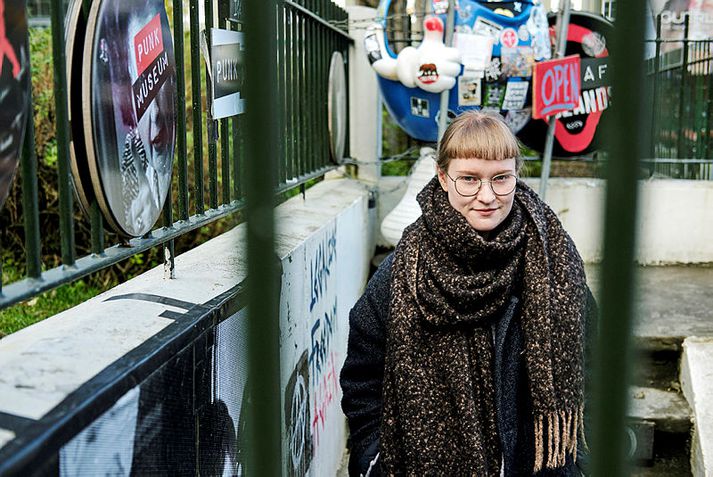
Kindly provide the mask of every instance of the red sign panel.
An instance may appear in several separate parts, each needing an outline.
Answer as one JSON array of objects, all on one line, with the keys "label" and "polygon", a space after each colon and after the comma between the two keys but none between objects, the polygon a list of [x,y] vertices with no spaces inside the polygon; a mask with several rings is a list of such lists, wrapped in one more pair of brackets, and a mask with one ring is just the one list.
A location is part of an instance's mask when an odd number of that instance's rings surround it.
[{"label": "red sign panel", "polygon": [[579,105],[580,97],[580,55],[573,55],[564,58],[535,63],[533,70],[533,118],[538,119],[574,109]]},{"label": "red sign panel", "polygon": [[162,26],[161,28],[160,14],[156,14],[151,21],[146,24],[138,34],[134,37],[134,50],[138,74],[143,73],[146,69],[163,51]]}]

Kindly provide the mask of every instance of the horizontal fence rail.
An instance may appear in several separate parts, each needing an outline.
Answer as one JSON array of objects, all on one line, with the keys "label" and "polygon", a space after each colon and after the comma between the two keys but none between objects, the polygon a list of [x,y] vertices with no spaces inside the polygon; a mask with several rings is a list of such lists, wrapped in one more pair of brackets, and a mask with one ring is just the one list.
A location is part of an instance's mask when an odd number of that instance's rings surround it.
[{"label": "horizontal fence rail", "polygon": [[[61,237],[61,265],[44,271],[42,233],[38,218],[44,211],[39,206],[37,173],[38,161],[32,117],[28,122],[19,173],[14,187],[22,187],[22,196],[25,278],[11,283],[0,283],[0,309],[7,307],[112,265],[154,247],[164,246],[167,276],[173,277],[174,238],[231,215],[244,208],[245,114],[217,120],[211,117],[210,74],[201,46],[201,38],[207,27],[238,31],[244,30],[239,3],[220,0],[214,5],[210,0],[204,2],[204,16],[200,16],[200,0],[167,2],[175,54],[176,82],[176,137],[172,177],[162,216],[152,230],[142,237],[126,240],[108,231],[97,200],[92,200],[83,216],[76,198],[70,172],[68,93],[80,78],[67,79],[65,51],[65,29],[66,1],[54,0],[50,3],[55,103],[56,107],[57,175]],[[282,137],[279,147],[276,194],[303,186],[336,166],[341,159],[331,157],[327,97],[330,61],[334,52],[340,52],[348,70],[348,49],[352,40],[340,25],[347,25],[347,12],[328,0],[287,0],[277,2],[277,49],[278,87],[275,93],[281,105],[278,121]],[[76,243],[78,227],[90,230],[88,243]],[[90,11],[92,0],[83,0],[83,15]],[[41,63],[41,58],[31,57],[30,65]],[[203,43],[210,44],[210,32]]]}]

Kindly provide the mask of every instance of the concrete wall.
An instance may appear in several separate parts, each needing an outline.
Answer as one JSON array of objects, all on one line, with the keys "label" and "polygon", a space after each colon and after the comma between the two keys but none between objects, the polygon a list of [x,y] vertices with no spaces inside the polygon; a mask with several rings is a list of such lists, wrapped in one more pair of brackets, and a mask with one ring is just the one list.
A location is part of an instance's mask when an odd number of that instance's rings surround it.
[{"label": "concrete wall", "polygon": [[[74,475],[83,468],[92,474],[114,473],[118,464],[126,471],[161,460],[154,470],[177,476],[204,462],[195,455],[208,455],[212,465],[225,465],[236,456],[222,458],[221,443],[215,448],[203,426],[220,419],[214,438],[225,439],[225,429],[234,429],[233,443],[240,442],[245,380],[245,309],[240,309],[240,287],[246,275],[245,228],[244,224],[176,258],[176,280],[165,280],[160,266],[78,306],[0,340],[0,469],[31,444],[41,443],[43,459],[33,459],[28,468],[37,471],[46,463],[62,475]],[[348,312],[365,285],[370,257],[368,191],[358,181],[326,180],[277,208],[277,253],[283,268],[280,319],[283,475],[336,475],[346,444],[346,423],[340,408],[338,377],[346,354]],[[146,371],[145,357],[162,350],[165,356]]]},{"label": "concrete wall", "polygon": [[[713,182],[680,180],[648,180],[639,182],[640,197],[637,262],[647,265],[709,263],[713,261]],[[559,216],[567,230],[573,238],[584,260],[590,263],[601,261],[603,254],[602,239],[605,192],[605,181],[598,179],[574,178],[552,178],[548,185],[547,202]],[[378,210],[380,222],[394,208],[405,191],[405,179],[400,177],[383,177],[379,185],[380,195]],[[539,187],[539,180],[527,178],[526,182],[537,191]],[[382,237],[379,244],[385,244]]]}]

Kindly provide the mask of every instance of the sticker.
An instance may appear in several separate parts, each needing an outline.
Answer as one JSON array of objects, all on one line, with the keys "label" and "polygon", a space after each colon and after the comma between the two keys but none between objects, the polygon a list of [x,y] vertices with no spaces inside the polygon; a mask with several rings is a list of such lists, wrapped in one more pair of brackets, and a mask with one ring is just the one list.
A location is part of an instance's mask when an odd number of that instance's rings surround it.
[{"label": "sticker", "polygon": [[472,30],[476,34],[485,35],[493,38],[493,43],[496,44],[500,41],[500,34],[503,28],[502,26],[492,21],[486,19],[482,17],[478,17],[476,20]]},{"label": "sticker", "polygon": [[518,47],[514,48],[501,48],[501,74],[508,77],[528,77],[532,75],[532,67],[534,63],[534,59],[533,52],[531,47]]},{"label": "sticker", "polygon": [[534,6],[531,11],[531,15],[526,24],[531,37],[531,43],[535,60],[540,61],[550,59],[552,54],[552,47],[549,32],[549,26],[546,14],[544,10],[541,6]]},{"label": "sticker", "polygon": [[530,121],[531,117],[531,108],[524,108],[526,109],[514,110],[512,109],[508,111],[504,118],[506,123],[512,132],[516,134]]},{"label": "sticker", "polygon": [[485,71],[485,76],[487,80],[491,81],[495,81],[499,79],[501,75],[501,63],[499,58],[493,58],[488,66]]},{"label": "sticker", "polygon": [[497,8],[493,10],[493,13],[510,18],[513,18],[514,16],[513,12],[507,9],[503,8]]},{"label": "sticker", "polygon": [[582,37],[581,43],[583,51],[588,55],[592,57],[597,57],[601,55],[606,48],[606,41],[604,37],[600,33],[596,32],[590,32]]},{"label": "sticker", "polygon": [[426,118],[430,117],[429,104],[428,100],[416,97],[410,97],[411,107],[411,114],[415,116],[420,117]]},{"label": "sticker", "polygon": [[518,42],[518,36],[516,32],[513,28],[507,28],[501,31],[500,38],[500,42],[503,47],[508,48],[512,48],[516,46]]},{"label": "sticker", "polygon": [[457,13],[461,21],[469,23],[473,16],[474,12],[474,6],[469,2],[465,4],[460,4],[458,10],[457,8]]},{"label": "sticker", "polygon": [[513,4],[513,8],[515,12],[522,12],[522,3],[520,2],[514,2]]},{"label": "sticker", "polygon": [[519,27],[518,32],[518,36],[520,40],[521,41],[525,42],[529,40],[530,38],[530,34],[526,26],[524,24]]},{"label": "sticker", "polygon": [[422,83],[427,85],[432,84],[438,81],[439,77],[437,66],[433,63],[426,63],[420,65],[418,74],[417,79]]},{"label": "sticker", "polygon": [[461,52],[461,63],[468,69],[485,70],[489,64],[492,56],[493,42],[490,36],[475,34],[456,33],[454,36],[454,46]]},{"label": "sticker", "polygon": [[486,83],[485,90],[485,94],[483,102],[483,106],[486,108],[490,108],[500,110],[502,105],[505,93],[505,87],[498,83]]},{"label": "sticker", "polygon": [[432,4],[433,6],[433,12],[437,15],[447,13],[449,1],[447,0],[433,0]]},{"label": "sticker", "polygon": [[525,81],[508,81],[502,105],[502,110],[520,110],[524,107],[527,97],[529,82]]},{"label": "sticker", "polygon": [[482,77],[474,74],[465,74],[459,77],[458,86],[458,106],[481,106],[482,81]]},{"label": "sticker", "polygon": [[382,58],[381,52],[377,37],[377,31],[373,29],[368,30],[364,38],[364,45],[370,64],[374,63]]}]

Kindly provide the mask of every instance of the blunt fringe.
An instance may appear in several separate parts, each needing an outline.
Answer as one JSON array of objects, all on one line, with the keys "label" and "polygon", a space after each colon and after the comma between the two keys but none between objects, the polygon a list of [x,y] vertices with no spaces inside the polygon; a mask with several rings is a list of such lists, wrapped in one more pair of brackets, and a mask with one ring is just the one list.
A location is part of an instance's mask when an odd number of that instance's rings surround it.
[{"label": "blunt fringe", "polygon": [[520,144],[499,114],[486,113],[479,111],[468,111],[455,118],[446,129],[440,144],[437,161],[438,167],[445,171],[451,159],[465,159],[476,158],[488,160],[499,160],[515,158],[518,171],[522,163]]}]

